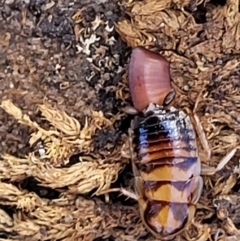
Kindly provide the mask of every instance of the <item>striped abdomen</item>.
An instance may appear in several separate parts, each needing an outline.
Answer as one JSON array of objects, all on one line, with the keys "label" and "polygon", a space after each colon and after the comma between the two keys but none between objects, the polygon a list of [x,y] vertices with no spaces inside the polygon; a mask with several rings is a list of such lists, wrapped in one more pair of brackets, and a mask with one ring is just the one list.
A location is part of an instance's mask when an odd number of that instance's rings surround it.
[{"label": "striped abdomen", "polygon": [[150,229],[163,237],[177,233],[189,222],[190,211],[194,209],[194,205],[199,199],[202,189],[202,180],[200,176],[201,166],[198,154],[195,132],[188,116],[184,112],[180,111],[173,107],[169,109],[157,106],[150,112],[146,112],[144,117],[140,122],[136,133],[137,141],[137,150],[138,156],[136,164],[140,171],[143,183],[142,186],[143,198],[147,204],[144,213],[144,219]]}]

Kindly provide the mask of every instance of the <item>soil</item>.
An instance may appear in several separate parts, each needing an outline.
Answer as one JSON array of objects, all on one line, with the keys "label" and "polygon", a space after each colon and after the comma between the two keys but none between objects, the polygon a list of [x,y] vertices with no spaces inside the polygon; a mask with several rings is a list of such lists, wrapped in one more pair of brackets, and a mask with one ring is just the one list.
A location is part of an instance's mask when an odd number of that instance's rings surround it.
[{"label": "soil", "polygon": [[[157,2],[153,1],[87,0],[78,1],[72,0],[0,0],[0,102],[7,103],[7,107],[0,108],[0,152],[1,156],[0,175],[0,240],[87,240],[91,241],[136,240],[156,240],[145,229],[140,219],[136,202],[111,193],[109,202],[97,191],[120,186],[132,188],[132,172],[128,159],[120,156],[127,142],[127,132],[132,117],[123,112],[123,108],[132,104],[127,83],[127,67],[132,48],[140,45],[162,53],[171,63],[171,71],[173,82],[178,91],[177,106],[188,111],[193,109],[196,95],[207,81],[198,110],[199,115],[211,147],[213,157],[210,165],[215,166],[226,153],[239,144],[239,115],[240,111],[239,98],[240,48],[238,42],[239,4],[232,1],[184,1],[180,4],[175,1]],[[209,240],[220,241],[224,234],[228,240],[239,240],[239,232],[240,220],[238,212],[239,189],[238,164],[239,154],[235,155],[226,169],[210,178],[205,178],[205,187],[195,219],[202,224],[201,229],[191,227],[186,235],[175,240]],[[54,150],[45,158],[41,158],[41,150]]]}]

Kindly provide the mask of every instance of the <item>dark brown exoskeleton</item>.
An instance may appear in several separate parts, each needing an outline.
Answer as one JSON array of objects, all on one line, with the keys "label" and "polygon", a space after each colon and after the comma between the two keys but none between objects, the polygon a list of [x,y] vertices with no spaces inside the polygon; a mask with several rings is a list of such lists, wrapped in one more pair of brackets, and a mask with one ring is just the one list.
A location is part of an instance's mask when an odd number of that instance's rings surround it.
[{"label": "dark brown exoskeleton", "polygon": [[209,159],[211,153],[204,133],[197,115],[193,113],[195,123],[194,127],[189,116],[181,110],[175,108],[172,104],[175,96],[175,92],[171,85],[170,70],[169,62],[160,55],[143,48],[139,47],[133,50],[129,66],[129,84],[134,107],[139,114],[132,123],[132,129],[129,129],[132,166],[135,179],[135,194],[124,189],[120,188],[111,189],[111,191],[119,191],[128,196],[138,201],[141,217],[147,229],[157,238],[161,240],[170,240],[180,233],[192,222],[195,212],[195,205],[198,201],[201,195],[203,186],[203,181],[201,175],[210,175],[218,171],[232,158],[235,153],[237,148],[234,149],[223,158],[216,169],[212,168],[202,168],[199,156],[195,132],[195,128],[206,151]]}]

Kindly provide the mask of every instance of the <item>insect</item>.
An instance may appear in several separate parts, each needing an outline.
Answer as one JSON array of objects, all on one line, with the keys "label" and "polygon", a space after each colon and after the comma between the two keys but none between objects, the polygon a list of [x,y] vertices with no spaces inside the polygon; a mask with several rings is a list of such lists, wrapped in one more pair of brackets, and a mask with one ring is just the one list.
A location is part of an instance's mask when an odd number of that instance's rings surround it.
[{"label": "insect", "polygon": [[135,110],[138,114],[132,123],[129,132],[130,150],[132,166],[135,182],[135,191],[134,193],[122,188],[113,188],[108,191],[119,191],[123,194],[136,200],[139,205],[140,216],[146,228],[157,238],[161,240],[170,240],[180,233],[192,222],[195,212],[195,206],[201,195],[203,187],[203,180],[201,175],[211,175],[220,170],[234,155],[237,149],[236,147],[222,159],[216,169],[212,168],[203,168],[199,156],[197,142],[197,132],[209,159],[211,155],[203,129],[195,112],[198,98],[193,112],[195,123],[195,129],[189,115],[178,109],[173,106],[175,94],[175,92],[171,85],[170,70],[169,62],[162,56],[141,47],[133,49],[129,65],[129,82],[130,90]]}]

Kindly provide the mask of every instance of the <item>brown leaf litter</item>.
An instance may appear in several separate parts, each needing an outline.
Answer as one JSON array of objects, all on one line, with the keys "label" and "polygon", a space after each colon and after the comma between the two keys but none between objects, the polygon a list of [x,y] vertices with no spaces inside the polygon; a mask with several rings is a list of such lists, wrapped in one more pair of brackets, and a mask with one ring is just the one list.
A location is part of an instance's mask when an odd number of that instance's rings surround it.
[{"label": "brown leaf litter", "polygon": [[58,111],[47,105],[40,105],[39,109],[44,117],[51,122],[52,128],[45,130],[39,126],[36,122],[32,122],[29,117],[13,104],[10,100],[2,101],[1,107],[8,113],[12,115],[22,124],[28,125],[32,129],[36,131],[32,133],[29,143],[31,146],[41,139],[43,148],[38,150],[38,155],[31,153],[24,160],[10,155],[3,155],[3,160],[0,164],[2,170],[0,176],[0,180],[10,179],[11,182],[16,181],[20,181],[28,177],[34,177],[41,182],[41,185],[56,188],[68,187],[69,192],[85,194],[97,188],[97,192],[109,188],[112,181],[116,179],[117,174],[121,168],[121,163],[123,160],[121,156],[121,150],[117,150],[109,155],[108,159],[101,159],[98,157],[79,156],[80,162],[73,165],[67,168],[63,166],[68,164],[70,156],[78,151],[81,152],[91,152],[91,139],[97,128],[101,128],[104,123],[107,128],[112,122],[106,119],[102,114],[95,111],[92,112],[93,116],[88,125],[87,119],[84,127],[81,129],[79,122],[62,111]]},{"label": "brown leaf litter", "polygon": [[[111,183],[115,181],[122,166],[124,158],[121,155],[121,149],[118,149],[101,159],[98,155],[84,156],[79,157],[79,162],[66,168],[69,161],[68,157],[77,150],[82,151],[91,146],[91,138],[97,128],[101,128],[103,124],[107,127],[112,123],[106,119],[101,112],[92,111],[93,118],[86,122],[85,126],[82,128],[77,120],[69,116],[64,111],[59,111],[45,104],[38,106],[44,118],[50,121],[53,127],[46,131],[33,121],[8,99],[2,102],[1,107],[9,114],[13,115],[20,123],[28,126],[34,131],[29,141],[30,146],[41,139],[43,143],[44,150],[30,153],[24,158],[18,158],[8,154],[2,155],[2,159],[0,165],[0,194],[1,192],[0,204],[16,207],[19,212],[12,218],[2,211],[4,213],[1,224],[2,228],[6,232],[18,233],[12,236],[16,239],[23,238],[26,240],[47,240],[55,238],[66,238],[82,240],[92,240],[92,238],[99,235],[100,227],[98,232],[90,234],[91,229],[97,228],[101,223],[104,224],[104,218],[99,210],[99,217],[97,217],[95,211],[89,212],[89,208],[96,208],[94,202],[89,200],[89,204],[81,210],[80,204],[86,205],[87,200],[78,198],[75,194],[86,194],[92,191],[96,194],[109,188]],[[33,177],[42,184],[40,186],[50,187],[54,189],[62,189],[63,195],[67,195],[73,202],[80,202],[74,209],[67,197],[53,200],[51,205],[49,200],[42,199],[34,193],[29,193],[26,191],[22,191],[10,183],[20,182],[28,177]],[[109,225],[118,226],[118,217],[116,223],[107,221]],[[106,231],[101,230],[101,235],[110,233],[110,229]],[[88,212],[88,215],[81,216],[82,212]],[[29,231],[23,229],[27,224]],[[39,220],[33,223],[33,218]],[[54,222],[56,226],[55,231],[53,226]],[[57,145],[56,142],[57,142],[63,145]],[[86,153],[92,150],[85,150]],[[48,227],[52,228],[48,232]],[[74,226],[78,223],[79,227]],[[104,208],[108,208],[107,204]],[[95,223],[93,227],[93,219]],[[29,214],[21,213],[25,212]]]},{"label": "brown leaf litter", "polygon": [[[11,3],[4,6],[4,17],[8,22],[2,25],[0,41],[0,63],[5,67],[0,73],[1,118],[0,118],[2,138],[0,170],[0,228],[4,235],[0,236],[0,240],[93,240],[99,237],[117,240],[155,240],[145,229],[139,217],[137,205],[129,203],[125,205],[117,195],[108,197],[103,201],[97,196],[100,192],[107,189],[122,175],[123,182],[113,184],[119,186],[129,182],[127,169],[122,173],[123,168],[128,161],[123,154],[128,152],[127,137],[123,132],[117,133],[126,115],[122,112],[122,108],[131,103],[127,81],[126,66],[128,51],[122,40],[130,47],[141,45],[161,53],[171,62],[171,72],[173,83],[177,91],[176,106],[190,113],[198,92],[204,88],[197,112],[207,136],[212,153],[211,166],[217,166],[219,159],[239,143],[240,120],[239,89],[240,58],[238,1],[229,0],[221,5],[213,1],[199,0],[169,1],[143,0],[118,1],[120,8],[116,7],[117,1],[107,2],[98,6],[91,1],[83,8],[71,2],[72,10],[65,6],[69,1],[52,4],[22,6],[21,23],[11,15]],[[183,235],[176,237],[176,241],[234,241],[240,238],[239,194],[239,159],[237,154],[223,170],[210,177],[204,177],[205,186],[202,196],[198,204],[195,222]],[[29,191],[22,183],[32,178],[37,181],[37,187]],[[53,198],[38,194],[47,190],[58,192],[57,197]],[[57,7],[71,11],[70,18],[63,14],[55,14]],[[116,12],[122,10],[120,21]],[[62,42],[60,46],[52,38]],[[33,38],[33,28],[37,30]],[[116,34],[116,30],[120,34],[121,40]],[[74,24],[71,29],[71,20]]]}]

